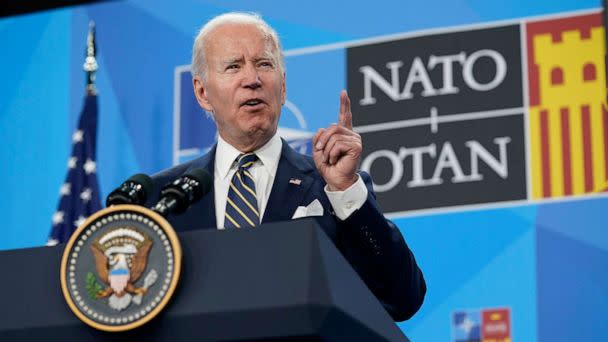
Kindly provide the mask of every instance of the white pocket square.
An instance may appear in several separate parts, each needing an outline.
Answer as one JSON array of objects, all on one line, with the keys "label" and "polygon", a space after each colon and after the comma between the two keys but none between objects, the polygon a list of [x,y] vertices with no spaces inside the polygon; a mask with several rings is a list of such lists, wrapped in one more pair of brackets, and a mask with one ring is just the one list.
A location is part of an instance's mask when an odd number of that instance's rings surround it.
[{"label": "white pocket square", "polygon": [[315,198],[315,200],[311,202],[308,206],[298,206],[291,219],[295,219],[303,217],[318,216],[322,216],[323,214],[323,208],[319,200]]}]

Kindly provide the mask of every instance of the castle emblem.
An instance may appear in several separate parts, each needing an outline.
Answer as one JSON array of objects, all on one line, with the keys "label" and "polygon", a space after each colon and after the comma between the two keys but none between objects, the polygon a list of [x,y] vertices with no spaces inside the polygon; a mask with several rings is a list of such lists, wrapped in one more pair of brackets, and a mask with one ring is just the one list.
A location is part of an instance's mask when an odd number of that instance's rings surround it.
[{"label": "castle emblem", "polygon": [[527,23],[528,67],[529,78],[531,165],[532,195],[533,199],[578,195],[608,191],[608,113],[606,105],[606,75],[604,59],[604,30],[601,13]]}]

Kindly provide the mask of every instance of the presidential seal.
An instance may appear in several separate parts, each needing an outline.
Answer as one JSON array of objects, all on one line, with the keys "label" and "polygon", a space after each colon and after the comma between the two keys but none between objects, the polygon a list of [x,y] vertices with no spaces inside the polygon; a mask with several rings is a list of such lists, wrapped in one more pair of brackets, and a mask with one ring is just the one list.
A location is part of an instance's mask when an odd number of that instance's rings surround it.
[{"label": "presidential seal", "polygon": [[69,306],[78,318],[92,327],[106,331],[124,331],[143,325],[154,317],[165,307],[175,290],[181,270],[181,248],[174,230],[162,216],[146,208],[132,205],[116,205],[97,212],[84,222],[73,234],[66,246],[61,263],[61,285],[64,296]]}]

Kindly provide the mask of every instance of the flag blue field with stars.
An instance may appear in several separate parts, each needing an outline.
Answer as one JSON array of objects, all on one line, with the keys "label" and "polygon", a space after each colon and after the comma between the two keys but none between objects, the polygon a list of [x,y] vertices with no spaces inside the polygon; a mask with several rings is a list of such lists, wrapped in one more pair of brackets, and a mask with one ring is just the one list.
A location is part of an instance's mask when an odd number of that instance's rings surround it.
[{"label": "flag blue field with stars", "polygon": [[67,176],[59,191],[60,199],[58,207],[52,218],[52,227],[48,242],[48,246],[66,242],[74,231],[93,213],[101,209],[99,194],[99,188],[96,171],[96,139],[98,110],[97,101],[97,96],[88,94],[85,98],[83,108],[80,115],[79,124],[72,136],[72,153],[67,164]]}]

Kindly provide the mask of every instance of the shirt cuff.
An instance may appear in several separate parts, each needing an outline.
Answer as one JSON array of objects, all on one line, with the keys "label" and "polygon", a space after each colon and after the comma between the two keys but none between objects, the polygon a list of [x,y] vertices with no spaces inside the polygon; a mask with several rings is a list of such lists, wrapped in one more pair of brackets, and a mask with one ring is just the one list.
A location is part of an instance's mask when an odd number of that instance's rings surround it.
[{"label": "shirt cuff", "polygon": [[344,191],[329,191],[327,184],[324,189],[324,190],[334,210],[336,216],[341,220],[345,220],[355,211],[361,208],[367,199],[368,191],[361,177],[357,174],[358,178],[356,182]]}]

